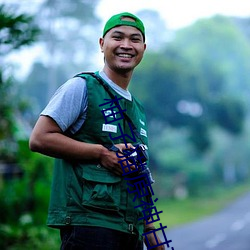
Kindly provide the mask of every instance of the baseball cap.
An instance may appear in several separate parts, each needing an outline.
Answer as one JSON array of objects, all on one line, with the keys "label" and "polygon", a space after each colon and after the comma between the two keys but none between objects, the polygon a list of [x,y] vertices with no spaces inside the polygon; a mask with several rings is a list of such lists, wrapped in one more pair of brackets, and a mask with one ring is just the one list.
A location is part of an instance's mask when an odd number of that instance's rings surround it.
[{"label": "baseball cap", "polygon": [[[103,33],[103,37],[105,36],[108,31],[115,27],[120,26],[131,26],[136,28],[141,31],[144,41],[145,39],[145,30],[143,22],[136,16],[128,12],[124,12],[112,16],[106,23],[104,27]],[[124,20],[125,17],[128,17],[133,19],[135,21]]]}]

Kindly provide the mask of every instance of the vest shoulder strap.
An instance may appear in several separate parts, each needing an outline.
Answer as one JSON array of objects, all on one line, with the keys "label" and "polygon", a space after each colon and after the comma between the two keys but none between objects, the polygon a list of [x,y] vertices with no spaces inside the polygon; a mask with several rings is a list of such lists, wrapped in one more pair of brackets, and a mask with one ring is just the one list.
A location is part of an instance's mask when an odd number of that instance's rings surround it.
[{"label": "vest shoulder strap", "polygon": [[[104,82],[103,79],[93,72],[82,72],[78,74],[73,77],[80,77],[85,78],[84,75],[90,75],[96,79],[104,88],[107,92],[116,105],[119,106],[117,99],[111,91],[110,88],[107,83]],[[133,122],[128,115],[124,112],[124,118],[127,119],[125,120],[131,124],[133,131],[138,139],[141,140],[140,135],[136,127]]]}]

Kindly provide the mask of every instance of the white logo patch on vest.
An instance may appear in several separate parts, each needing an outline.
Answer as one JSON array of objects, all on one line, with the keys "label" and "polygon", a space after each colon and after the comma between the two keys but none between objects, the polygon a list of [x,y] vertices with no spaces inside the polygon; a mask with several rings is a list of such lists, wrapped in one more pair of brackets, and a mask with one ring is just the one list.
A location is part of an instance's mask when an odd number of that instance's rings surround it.
[{"label": "white logo patch on vest", "polygon": [[145,122],[140,119],[141,120],[139,120],[142,125],[145,126]]},{"label": "white logo patch on vest", "polygon": [[116,118],[116,114],[114,111],[113,114],[111,110],[104,110],[103,108],[103,110],[105,117],[106,117]]},{"label": "white logo patch on vest", "polygon": [[140,134],[143,136],[147,137],[147,131],[145,129],[141,128],[140,130]]},{"label": "white logo patch on vest", "polygon": [[109,132],[117,133],[117,126],[115,125],[107,124],[103,124],[102,127],[102,131]]}]

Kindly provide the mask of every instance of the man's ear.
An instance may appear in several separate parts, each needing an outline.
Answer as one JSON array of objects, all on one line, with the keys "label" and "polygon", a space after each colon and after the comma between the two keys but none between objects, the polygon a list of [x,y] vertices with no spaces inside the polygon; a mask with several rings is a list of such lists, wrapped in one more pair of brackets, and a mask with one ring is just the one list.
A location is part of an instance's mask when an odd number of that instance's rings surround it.
[{"label": "man's ear", "polygon": [[99,40],[99,45],[101,49],[101,52],[103,52],[103,46],[104,40],[105,39],[101,38]]}]

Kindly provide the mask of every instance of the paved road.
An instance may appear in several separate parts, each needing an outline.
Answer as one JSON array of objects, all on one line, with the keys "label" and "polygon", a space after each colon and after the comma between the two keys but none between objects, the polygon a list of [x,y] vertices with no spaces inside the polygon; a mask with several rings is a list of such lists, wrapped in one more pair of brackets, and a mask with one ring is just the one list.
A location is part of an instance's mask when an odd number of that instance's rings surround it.
[{"label": "paved road", "polygon": [[174,229],[170,229],[164,230],[168,240],[173,240],[168,249],[165,244],[166,250],[171,250],[171,246],[175,250],[250,250],[250,193],[249,193],[242,196],[220,212],[196,222],[178,227]]}]

